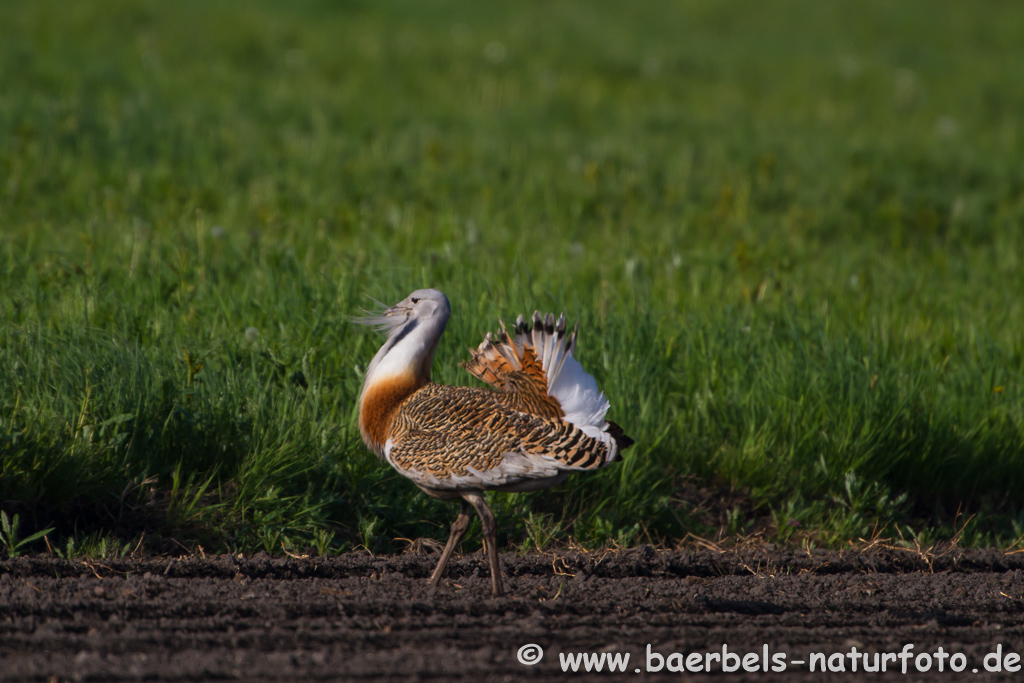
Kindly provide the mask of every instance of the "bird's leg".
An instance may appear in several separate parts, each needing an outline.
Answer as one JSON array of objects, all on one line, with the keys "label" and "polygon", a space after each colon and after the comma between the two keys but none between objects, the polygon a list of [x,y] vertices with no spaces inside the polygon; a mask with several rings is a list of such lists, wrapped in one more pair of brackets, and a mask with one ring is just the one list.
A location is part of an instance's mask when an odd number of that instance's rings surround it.
[{"label": "bird's leg", "polygon": [[493,515],[485,502],[481,492],[463,493],[463,498],[472,504],[481,520],[484,537],[484,544],[490,567],[492,586],[492,594],[496,597],[503,595],[501,572],[498,557],[498,552],[496,540],[496,525]]},{"label": "bird's leg", "polygon": [[468,528],[470,520],[469,515],[470,506],[468,502],[464,500],[460,502],[460,510],[458,515],[451,528],[450,535],[441,557],[429,581],[430,585],[437,586],[455,548],[458,544]]}]

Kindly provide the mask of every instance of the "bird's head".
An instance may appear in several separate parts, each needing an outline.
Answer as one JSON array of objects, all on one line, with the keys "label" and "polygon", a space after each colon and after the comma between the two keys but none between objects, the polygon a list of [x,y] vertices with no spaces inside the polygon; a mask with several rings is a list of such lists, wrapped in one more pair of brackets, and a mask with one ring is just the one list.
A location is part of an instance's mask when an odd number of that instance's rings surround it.
[{"label": "bird's head", "polygon": [[386,332],[390,338],[406,327],[407,323],[413,322],[418,323],[430,321],[437,321],[443,325],[449,318],[451,310],[449,301],[443,293],[435,289],[420,289],[413,292],[401,301],[380,312],[372,312],[353,321],[360,324],[369,325]]}]

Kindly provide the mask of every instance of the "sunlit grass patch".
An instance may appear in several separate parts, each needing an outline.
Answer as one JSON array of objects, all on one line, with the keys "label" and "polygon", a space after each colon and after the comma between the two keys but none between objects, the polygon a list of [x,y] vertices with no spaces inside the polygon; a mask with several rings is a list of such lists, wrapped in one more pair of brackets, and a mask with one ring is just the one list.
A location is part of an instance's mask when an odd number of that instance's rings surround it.
[{"label": "sunlit grass patch", "polygon": [[[19,516],[22,538],[53,526],[49,541],[60,552],[148,551],[328,552],[361,546],[375,552],[401,548],[400,540],[444,535],[455,510],[425,496],[364,450],[353,422],[362,372],[381,340],[346,321],[371,300],[395,301],[419,286],[439,287],[451,298],[454,313],[435,360],[435,381],[471,384],[457,364],[497,320],[540,309],[583,322],[578,355],[613,403],[610,415],[638,442],[619,465],[545,492],[492,497],[503,538],[514,546],[676,544],[690,534],[833,545],[882,535],[926,544],[946,537],[971,545],[1010,544],[1024,534],[1024,512],[1015,494],[1024,483],[1023,170],[1021,13],[1009,6],[917,3],[625,6],[608,3],[508,7],[322,4],[121,2],[64,5],[43,1],[10,9],[0,27],[0,494],[0,511]],[[707,500],[686,493],[691,487],[718,493]]]}]

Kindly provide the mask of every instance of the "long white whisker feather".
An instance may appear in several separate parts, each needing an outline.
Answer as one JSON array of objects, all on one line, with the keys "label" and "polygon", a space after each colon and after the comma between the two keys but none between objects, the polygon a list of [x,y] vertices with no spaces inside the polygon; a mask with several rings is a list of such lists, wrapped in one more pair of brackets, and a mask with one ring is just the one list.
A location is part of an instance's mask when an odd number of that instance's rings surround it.
[{"label": "long white whisker feather", "polygon": [[349,322],[356,324],[373,327],[382,332],[386,332],[389,337],[407,322],[407,316],[395,315],[387,316],[381,311],[371,311],[364,309],[360,309],[364,315],[360,316],[353,316],[348,318]]}]

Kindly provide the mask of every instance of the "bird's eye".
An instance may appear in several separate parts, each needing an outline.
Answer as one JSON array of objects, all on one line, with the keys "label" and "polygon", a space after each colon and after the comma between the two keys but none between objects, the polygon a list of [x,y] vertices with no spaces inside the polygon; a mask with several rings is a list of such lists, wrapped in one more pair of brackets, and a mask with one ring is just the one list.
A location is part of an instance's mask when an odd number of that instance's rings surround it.
[{"label": "bird's eye", "polygon": [[414,304],[418,303],[420,299],[418,298],[412,298],[411,301]]}]

